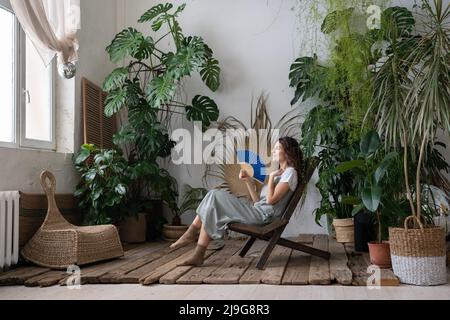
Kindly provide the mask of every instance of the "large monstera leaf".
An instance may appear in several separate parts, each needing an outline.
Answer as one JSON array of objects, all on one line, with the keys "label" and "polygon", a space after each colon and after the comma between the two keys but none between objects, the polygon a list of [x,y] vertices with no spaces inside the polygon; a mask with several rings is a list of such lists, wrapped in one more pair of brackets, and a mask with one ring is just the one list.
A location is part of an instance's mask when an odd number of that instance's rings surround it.
[{"label": "large monstera leaf", "polygon": [[182,5],[178,7],[175,13],[171,14],[167,13],[174,7],[170,2],[165,4],[159,4],[153,7],[141,16],[141,18],[137,21],[141,23],[148,22],[152,22],[152,31],[159,31],[162,26],[165,22],[173,21],[178,15],[180,13],[185,9],[186,4],[182,4]]},{"label": "large monstera leaf", "polygon": [[141,33],[132,27],[125,29],[116,35],[112,42],[106,49],[110,57],[110,60],[114,63],[121,61],[121,60],[130,56],[138,60],[148,59],[153,51],[154,47],[154,43],[152,37],[146,37]]},{"label": "large monstera leaf", "polygon": [[[126,106],[130,108],[137,106],[140,102],[143,95],[143,93],[140,88],[139,83],[136,79],[132,81],[127,79],[123,82],[124,83],[120,82],[120,86],[113,87],[109,90],[108,95],[105,101],[105,110],[104,112],[107,117],[110,117],[117,113],[121,110]],[[104,84],[106,86],[114,84],[113,83],[111,78],[111,83]]]},{"label": "large monstera leaf", "polygon": [[187,116],[188,121],[201,121],[204,129],[210,126],[212,122],[217,121],[219,116],[219,110],[217,104],[213,100],[208,97],[198,95],[193,98],[192,105],[186,108]]},{"label": "large monstera leaf", "polygon": [[208,87],[208,88],[214,92],[216,92],[220,86],[220,77],[221,69],[220,69],[218,60],[217,60],[213,58],[209,58],[204,65],[202,70],[200,72],[201,77],[204,82]]},{"label": "large monstera leaf", "polygon": [[174,78],[172,73],[168,72],[161,76],[157,77],[150,81],[147,87],[147,97],[151,104],[154,108],[158,108],[162,105],[171,101],[176,93],[177,89],[177,84]]},{"label": "large monstera leaf", "polygon": [[322,72],[324,68],[318,64],[318,60],[316,54],[314,57],[303,57],[299,58],[292,64],[289,76],[290,82],[290,86],[296,88],[295,96],[293,100],[291,101],[291,105],[295,105],[298,101],[302,102],[309,98],[313,97],[317,94],[322,94],[323,84],[321,79],[324,72]]},{"label": "large monstera leaf", "polygon": [[120,67],[112,71],[110,75],[108,75],[103,84],[103,90],[107,92],[110,92],[117,89],[122,87],[125,83],[129,76],[129,69],[124,67]]},{"label": "large monstera leaf", "polygon": [[323,22],[321,27],[321,31],[325,34],[329,34],[336,31],[339,27],[339,23],[340,24],[348,23],[351,16],[353,14],[354,8],[349,8],[347,9],[334,11],[327,15]]},{"label": "large monstera leaf", "polygon": [[127,89],[122,87],[110,92],[107,97],[105,101],[105,114],[107,117],[111,117],[125,107],[126,103],[127,95]]},{"label": "large monstera leaf", "polygon": [[203,41],[200,37],[192,37],[190,41],[183,44],[180,48],[174,55],[170,56],[167,62],[168,69],[172,71],[176,77],[179,79],[185,76],[190,76],[192,72],[198,70],[203,64],[205,60],[206,50],[205,45]]},{"label": "large monstera leaf", "polygon": [[141,16],[138,22],[142,23],[146,22],[150,22],[159,16],[166,13],[173,8],[173,5],[169,3],[165,3],[167,4],[159,4],[151,8]]},{"label": "large monstera leaf", "polygon": [[383,11],[382,15],[381,20],[382,33],[385,38],[389,40],[394,38],[408,36],[413,30],[415,24],[415,20],[411,11],[406,8],[402,7],[391,7]]}]

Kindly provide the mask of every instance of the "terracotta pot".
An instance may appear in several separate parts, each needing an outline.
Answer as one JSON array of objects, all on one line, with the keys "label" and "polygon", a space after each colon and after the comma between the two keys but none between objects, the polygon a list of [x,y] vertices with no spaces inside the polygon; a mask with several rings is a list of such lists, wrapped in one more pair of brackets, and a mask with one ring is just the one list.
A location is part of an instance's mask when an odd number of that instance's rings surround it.
[{"label": "terracotta pot", "polygon": [[337,242],[342,243],[347,243],[354,242],[354,222],[352,218],[347,218],[349,219],[335,219],[333,220],[333,224],[336,234],[336,238]]},{"label": "terracotta pot", "polygon": [[386,241],[382,243],[375,242],[371,242],[368,244],[369,248],[370,260],[372,264],[377,266],[381,268],[391,268],[392,264],[391,263],[391,258],[390,247],[389,242]]},{"label": "terracotta pot", "polygon": [[126,219],[120,223],[119,232],[120,237],[122,242],[127,243],[142,243],[146,242],[146,233],[147,229],[146,222],[146,214],[141,213],[136,217],[130,217]]},{"label": "terracotta pot", "polygon": [[184,225],[180,226],[176,226],[165,224],[163,230],[163,235],[165,240],[173,242],[177,240],[188,230],[188,226]]}]

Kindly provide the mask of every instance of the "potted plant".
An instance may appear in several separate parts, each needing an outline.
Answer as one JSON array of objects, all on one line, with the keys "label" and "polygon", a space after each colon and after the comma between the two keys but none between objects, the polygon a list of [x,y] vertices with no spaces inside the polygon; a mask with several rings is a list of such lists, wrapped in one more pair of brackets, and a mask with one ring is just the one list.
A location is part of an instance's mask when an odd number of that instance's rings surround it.
[{"label": "potted plant", "polygon": [[348,143],[348,133],[344,125],[344,116],[340,110],[332,105],[326,106],[319,105],[311,110],[306,117],[302,127],[302,139],[301,144],[304,155],[308,157],[313,156],[317,148],[321,148],[318,155],[319,161],[318,169],[319,173],[319,179],[316,185],[322,197],[320,206],[315,212],[316,223],[320,225],[320,221],[325,215],[329,224],[331,219],[335,231],[335,235],[338,242],[343,243],[354,242],[354,223],[352,215],[352,205],[346,201],[347,196],[352,193],[354,186],[354,178],[352,172],[337,173],[335,169],[338,164],[342,162],[350,159],[354,156],[356,148],[355,144]]},{"label": "potted plant", "polygon": [[173,212],[174,216],[173,216],[171,224],[165,224],[163,231],[164,238],[169,241],[175,241],[179,239],[187,230],[188,226],[182,224],[181,216],[186,213],[197,208],[207,193],[207,190],[203,188],[193,188],[189,185],[185,185],[185,192],[181,206],[176,208]]},{"label": "potted plant", "polygon": [[[111,116],[116,114],[125,119],[119,131],[114,137],[114,143],[124,150],[127,166],[126,174],[129,178],[127,202],[123,205],[134,217],[140,213],[151,211],[152,203],[157,199],[168,205],[171,211],[177,211],[178,183],[161,164],[165,160],[171,155],[176,143],[170,139],[170,130],[173,116],[183,116],[190,121],[201,121],[204,129],[219,118],[219,111],[215,102],[207,96],[196,95],[190,103],[183,103],[179,97],[183,81],[197,72],[208,88],[215,92],[220,86],[220,71],[219,62],[214,58],[212,49],[199,36],[185,36],[177,19],[185,8],[184,4],[176,8],[170,3],[155,5],[142,15],[138,22],[148,24],[153,32],[164,31],[164,35],[156,37],[146,35],[134,28],[126,28],[117,34],[106,49],[111,61],[115,64],[123,62],[123,66],[115,69],[104,81],[103,88],[108,94],[105,103],[105,116]],[[157,223],[162,221],[160,212],[153,212],[148,220]],[[166,44],[169,40],[171,44],[168,50]]]},{"label": "potted plant", "polygon": [[[358,191],[354,203],[355,207],[352,213],[354,215],[365,209],[374,214],[377,222],[377,241],[369,243],[369,250],[371,263],[383,268],[389,268],[391,265],[389,242],[383,241],[382,232],[382,208],[384,199],[390,197],[395,197],[385,178],[388,174],[391,164],[399,155],[395,152],[384,155],[384,150],[381,146],[381,141],[378,133],[374,131],[370,131],[361,139],[360,148],[360,153],[357,159],[342,163],[336,169],[337,173],[342,173],[352,171],[358,179],[357,187],[354,189]],[[379,160],[381,155],[383,160]]]},{"label": "potted plant", "polygon": [[354,220],[351,213],[353,208],[347,199],[353,192],[355,182],[352,171],[337,173],[335,169],[339,163],[353,159],[358,149],[363,116],[368,108],[372,90],[371,82],[373,78],[367,66],[377,61],[378,53],[372,50],[372,46],[376,41],[364,24],[355,28],[355,25],[364,19],[360,13],[363,5],[353,2],[358,8],[344,8],[345,4],[330,3],[330,12],[323,21],[321,31],[332,40],[333,46],[329,55],[329,61],[321,63],[315,53],[312,57],[300,57],[292,64],[289,76],[291,82],[290,86],[295,88],[295,96],[291,103],[293,105],[311,98],[319,98],[320,103],[309,111],[302,126],[302,146],[304,154],[308,157],[317,152],[319,156],[319,180],[317,186],[322,196],[320,207],[315,212],[316,222],[320,225],[319,221],[325,214],[329,220],[333,220],[332,224],[336,232],[337,242],[354,242]]},{"label": "potted plant", "polygon": [[127,165],[126,161],[119,150],[100,150],[95,145],[89,144],[82,145],[79,151],[74,157],[75,168],[81,174],[81,178],[74,195],[80,199],[79,205],[84,215],[84,224],[89,225],[101,225],[113,223],[117,226],[125,213],[121,210],[121,204],[126,199],[128,181],[124,173]]},{"label": "potted plant", "polygon": [[[450,132],[450,111],[449,107],[450,95],[450,64],[448,63],[450,54],[450,31],[448,25],[450,18],[450,5],[445,6],[441,0],[428,1],[422,0],[421,13],[417,16],[421,21],[417,24],[414,15],[404,8],[392,8],[383,18],[385,27],[378,31],[389,44],[388,53],[378,64],[375,73],[373,104],[368,112],[368,118],[372,119],[378,131],[389,146],[404,148],[404,176],[405,188],[412,215],[404,221],[403,228],[390,228],[390,234],[393,268],[395,273],[403,283],[419,285],[439,285],[447,282],[445,259],[445,229],[424,224],[422,196],[422,170],[428,156],[426,152],[428,146],[436,141],[438,130],[443,130],[447,136]],[[414,183],[410,183],[410,175],[408,171],[412,159],[416,167]],[[409,149],[419,150],[418,157],[414,159],[409,157]],[[417,257],[427,257],[426,261]]]}]

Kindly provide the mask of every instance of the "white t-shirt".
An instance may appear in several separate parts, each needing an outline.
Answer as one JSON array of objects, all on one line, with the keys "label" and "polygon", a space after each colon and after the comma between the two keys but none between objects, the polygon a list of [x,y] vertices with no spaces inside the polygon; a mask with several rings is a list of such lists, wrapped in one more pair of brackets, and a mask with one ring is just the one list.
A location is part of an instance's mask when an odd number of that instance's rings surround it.
[{"label": "white t-shirt", "polygon": [[290,187],[291,191],[295,191],[297,187],[298,183],[298,178],[296,169],[292,167],[288,167],[281,176],[281,178],[279,182],[285,182],[289,184],[289,189]]},{"label": "white t-shirt", "polygon": [[[288,183],[290,190],[294,192],[296,189],[298,184],[298,180],[297,173],[296,169],[292,167],[288,167],[281,176],[276,177],[275,179],[275,183],[284,182]],[[264,186],[261,191],[260,197],[263,198],[261,197],[267,196],[268,189],[268,185],[264,185]]]}]

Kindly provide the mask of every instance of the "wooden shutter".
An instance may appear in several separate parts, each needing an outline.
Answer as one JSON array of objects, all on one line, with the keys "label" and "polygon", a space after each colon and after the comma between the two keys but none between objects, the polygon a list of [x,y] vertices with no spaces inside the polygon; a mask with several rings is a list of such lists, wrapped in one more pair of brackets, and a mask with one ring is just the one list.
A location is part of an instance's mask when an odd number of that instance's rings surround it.
[{"label": "wooden shutter", "polygon": [[83,113],[84,135],[84,144],[93,144],[102,149],[110,149],[114,147],[113,140],[113,136],[116,132],[116,117],[114,116],[110,118],[106,117],[104,113],[104,107],[107,94],[97,85],[83,77],[82,82],[82,93]]}]

